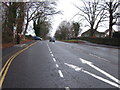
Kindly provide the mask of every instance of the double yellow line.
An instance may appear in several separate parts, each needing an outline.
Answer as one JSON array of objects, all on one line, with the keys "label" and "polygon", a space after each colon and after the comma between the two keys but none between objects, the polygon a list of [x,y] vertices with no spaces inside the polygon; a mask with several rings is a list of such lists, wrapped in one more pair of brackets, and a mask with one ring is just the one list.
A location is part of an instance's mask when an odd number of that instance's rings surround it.
[{"label": "double yellow line", "polygon": [[33,43],[27,47],[19,51],[10,57],[5,64],[0,72],[0,78],[1,76],[0,84],[0,88],[1,88],[4,81],[6,75],[11,64],[14,59],[14,58],[27,49],[33,45],[37,43],[36,41],[35,43]]}]

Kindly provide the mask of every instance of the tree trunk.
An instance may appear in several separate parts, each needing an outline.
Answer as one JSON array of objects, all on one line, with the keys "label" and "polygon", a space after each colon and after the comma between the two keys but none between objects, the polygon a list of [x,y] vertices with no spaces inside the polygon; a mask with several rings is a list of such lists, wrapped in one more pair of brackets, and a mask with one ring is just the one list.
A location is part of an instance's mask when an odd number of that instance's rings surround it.
[{"label": "tree trunk", "polygon": [[23,32],[24,19],[25,15],[24,6],[25,5],[24,2],[20,2],[19,4],[20,4],[19,10],[20,9],[18,13],[18,18],[16,19],[17,29],[17,33],[21,34],[22,30]]},{"label": "tree trunk", "polygon": [[23,38],[25,41],[25,34],[26,34],[29,23],[28,20],[25,27],[25,30],[23,34]]},{"label": "tree trunk", "polygon": [[112,36],[112,31],[113,21],[112,8],[112,2],[110,2],[110,6],[109,13],[110,14],[109,19],[109,38],[113,37]]},{"label": "tree trunk", "polygon": [[90,33],[90,37],[93,37],[94,35],[93,23],[92,25],[91,23]]},{"label": "tree trunk", "polygon": [[12,9],[15,8],[15,5],[14,5],[10,3],[9,2],[10,5],[8,11],[7,19],[8,19],[7,23],[7,27],[8,37],[10,37],[11,40],[12,38],[11,42],[15,42],[14,41],[13,29],[15,22],[15,17],[13,16],[17,13],[14,11],[14,13]]}]

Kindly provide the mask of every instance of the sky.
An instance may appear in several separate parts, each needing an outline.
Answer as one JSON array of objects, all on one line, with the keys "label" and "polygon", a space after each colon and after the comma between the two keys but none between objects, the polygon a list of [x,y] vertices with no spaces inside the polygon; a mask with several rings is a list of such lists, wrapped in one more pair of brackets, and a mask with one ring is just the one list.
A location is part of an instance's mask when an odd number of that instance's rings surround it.
[{"label": "sky", "polygon": [[[74,20],[72,19],[75,14],[79,12],[79,10],[72,4],[76,4],[80,3],[79,0],[58,0],[57,5],[57,9],[62,11],[62,14],[56,15],[54,16],[53,23],[52,28],[53,26],[52,32],[52,36],[53,36],[56,30],[60,23],[64,20],[69,21]],[[75,16],[74,21],[76,19],[77,21],[78,17],[77,20]]]},{"label": "sky", "polygon": [[[53,17],[52,22],[52,29],[50,31],[50,35],[53,36],[54,36],[55,32],[57,29],[57,28],[62,21],[65,20],[69,22],[72,21],[79,22],[81,18],[79,17],[81,16],[75,16],[73,19],[73,17],[76,13],[81,12],[73,5],[82,6],[83,4],[81,0],[57,0],[57,9],[62,11],[62,14],[58,14]],[[106,22],[104,24],[105,27],[102,27],[98,28],[98,31],[103,32],[107,29],[108,29],[108,24],[110,23]],[[80,33],[82,33],[89,29],[89,27],[85,27],[86,23],[86,22],[83,21],[82,24],[83,24],[81,28],[82,30],[82,32]],[[32,26],[28,28],[30,28],[28,32],[28,34],[36,35],[34,33],[34,32],[32,28],[32,27]],[[31,23],[30,26],[32,23],[31,21]],[[115,28],[117,27],[112,27]]]},{"label": "sky", "polygon": [[[83,4],[82,0],[58,0],[58,4],[57,7],[59,11],[60,9],[63,13],[63,15],[58,15],[54,16],[53,25],[52,24],[53,28],[51,33],[52,35],[53,36],[55,32],[57,29],[57,28],[62,21],[65,20],[69,22],[74,21],[76,22],[80,22],[81,18],[79,15],[75,16],[75,14],[79,13],[81,11],[79,9],[75,7],[75,5],[78,6],[82,7],[84,4]],[[82,33],[89,29],[90,28],[85,26],[86,24],[86,22],[84,21],[82,21],[82,27],[81,25],[82,32],[80,33]],[[102,28],[98,28],[98,31],[103,32],[109,27],[100,27]],[[105,23],[107,24],[103,24],[106,26],[108,26],[108,23]]]}]

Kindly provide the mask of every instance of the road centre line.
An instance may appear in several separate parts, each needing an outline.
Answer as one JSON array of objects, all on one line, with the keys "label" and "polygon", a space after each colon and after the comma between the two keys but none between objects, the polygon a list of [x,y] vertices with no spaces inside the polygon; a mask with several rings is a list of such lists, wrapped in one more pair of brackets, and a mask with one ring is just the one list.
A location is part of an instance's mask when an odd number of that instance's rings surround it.
[{"label": "road centre line", "polygon": [[53,61],[56,62],[56,60],[57,59],[53,58]]},{"label": "road centre line", "polygon": [[[71,69],[72,67],[75,71],[79,72],[77,71],[81,71],[97,79],[109,84],[118,88],[120,88],[120,85],[116,83],[103,78],[99,76],[85,70],[81,67],[76,66],[71,64],[65,63],[64,64],[70,67]],[[79,68],[80,69],[78,69],[78,68]],[[77,70],[76,70],[76,69],[77,69]]]},{"label": "road centre line", "polygon": [[65,90],[70,90],[70,88],[69,87],[65,87]]},{"label": "road centre line", "polygon": [[54,56],[52,53],[51,56]]},{"label": "road centre line", "polygon": [[119,80],[113,76],[101,69],[94,65],[93,64],[93,63],[84,59],[80,58],[79,58],[81,62],[88,65],[98,71],[103,74],[117,83],[120,84],[120,80]]},{"label": "road centre line", "polygon": [[49,47],[49,52],[52,52],[50,48]]},{"label": "road centre line", "polygon": [[58,72],[61,78],[64,78],[63,74],[61,70],[58,70]]},{"label": "road centre line", "polygon": [[60,65],[56,64],[56,67],[59,68],[59,66]]},{"label": "road centre line", "polygon": [[50,53],[51,51],[52,53],[51,49],[48,48]]},{"label": "road centre line", "polygon": [[51,50],[48,44],[47,45],[47,46],[49,50],[50,53],[51,51]]},{"label": "road centre line", "polygon": [[[33,45],[37,43],[36,41],[35,43],[33,43],[27,47],[19,51],[15,54],[10,57],[5,64],[2,69],[0,73],[2,76],[0,82],[0,88],[1,88],[4,81],[5,77],[6,76],[10,66],[15,57],[17,56],[24,51]],[[2,72],[4,71],[4,73]],[[2,74],[3,73],[3,76]]]}]

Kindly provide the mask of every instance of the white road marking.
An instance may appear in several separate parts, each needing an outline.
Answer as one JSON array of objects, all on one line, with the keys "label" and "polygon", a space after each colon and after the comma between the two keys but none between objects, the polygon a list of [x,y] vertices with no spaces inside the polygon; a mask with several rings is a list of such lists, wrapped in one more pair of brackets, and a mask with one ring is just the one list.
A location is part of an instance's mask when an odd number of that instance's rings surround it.
[{"label": "white road marking", "polygon": [[104,58],[98,56],[94,54],[88,54],[90,55],[98,58],[104,60],[108,62],[110,62],[110,61]]},{"label": "white road marking", "polygon": [[23,45],[19,45],[22,47],[28,44],[21,44]]},{"label": "white road marking", "polygon": [[15,45],[15,47],[23,47],[27,45],[28,44],[22,44],[18,45]]},{"label": "white road marking", "polygon": [[[71,64],[65,63],[64,64],[72,68],[76,71],[81,71],[94,77],[95,78],[107,83],[118,88],[120,88],[120,85],[118,84],[103,78],[94,74],[82,69],[79,67]],[[76,67],[81,69],[77,70],[76,70]]]},{"label": "white road marking", "polygon": [[118,88],[120,88],[120,85],[108,80],[96,75],[84,70],[82,70],[83,72],[92,76],[95,78],[107,83]]},{"label": "white road marking", "polygon": [[51,50],[48,44],[47,44],[49,51],[50,53],[51,51]]},{"label": "white road marking", "polygon": [[51,56],[54,56],[52,53]]},{"label": "white road marking", "polygon": [[49,47],[47,43],[48,49]]},{"label": "white road marking", "polygon": [[50,51],[50,54],[52,54],[52,51]]},{"label": "white road marking", "polygon": [[49,47],[49,52],[52,52],[50,48]]},{"label": "white road marking", "polygon": [[65,90],[70,90],[70,88],[69,87],[65,87]]},{"label": "white road marking", "polygon": [[51,49],[49,48],[50,53],[51,51]]},{"label": "white road marking", "polygon": [[56,65],[57,69],[59,66],[57,63]]},{"label": "white road marking", "polygon": [[56,62],[56,60],[57,59],[53,58],[53,61]]},{"label": "white road marking", "polygon": [[64,78],[63,74],[61,70],[58,70],[60,77]]},{"label": "white road marking", "polygon": [[71,64],[65,63],[64,64],[70,67],[75,69],[75,71],[79,71],[83,69],[79,67]]},{"label": "white road marking", "polygon": [[88,65],[96,70],[100,72],[111,79],[119,84],[120,84],[120,80],[119,80],[113,76],[101,69],[94,65],[93,64],[93,63],[88,61],[81,58],[79,58],[81,62]]}]

